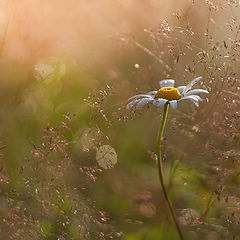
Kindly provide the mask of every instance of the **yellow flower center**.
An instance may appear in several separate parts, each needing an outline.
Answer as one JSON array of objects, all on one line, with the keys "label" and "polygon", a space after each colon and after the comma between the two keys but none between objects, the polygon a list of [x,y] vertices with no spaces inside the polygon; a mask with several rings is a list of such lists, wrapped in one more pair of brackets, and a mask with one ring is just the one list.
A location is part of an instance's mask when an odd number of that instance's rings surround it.
[{"label": "yellow flower center", "polygon": [[160,88],[154,97],[155,99],[158,98],[162,98],[166,99],[170,101],[171,100],[177,100],[181,98],[181,96],[177,88],[171,87],[162,87],[164,88]]}]

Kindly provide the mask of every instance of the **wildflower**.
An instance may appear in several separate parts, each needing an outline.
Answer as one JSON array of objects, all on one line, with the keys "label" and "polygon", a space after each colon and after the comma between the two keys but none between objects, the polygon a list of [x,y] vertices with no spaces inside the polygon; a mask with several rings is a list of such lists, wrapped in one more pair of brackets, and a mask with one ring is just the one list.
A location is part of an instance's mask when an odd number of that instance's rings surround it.
[{"label": "wildflower", "polygon": [[195,83],[196,83],[203,78],[199,77],[194,79],[186,86],[180,86],[176,88],[174,86],[175,80],[171,79],[168,79],[160,81],[160,89],[157,91],[151,91],[146,94],[139,94],[132,97],[127,100],[131,102],[129,102],[126,107],[129,109],[134,106],[137,108],[143,107],[145,105],[149,103],[151,103],[157,107],[162,107],[166,104],[170,104],[173,110],[177,108],[177,104],[179,101],[186,100],[190,100],[197,106],[199,106],[198,102],[203,100],[202,99],[202,98],[195,94],[204,93],[209,93],[209,92],[203,89],[197,89],[191,90],[191,89]]}]

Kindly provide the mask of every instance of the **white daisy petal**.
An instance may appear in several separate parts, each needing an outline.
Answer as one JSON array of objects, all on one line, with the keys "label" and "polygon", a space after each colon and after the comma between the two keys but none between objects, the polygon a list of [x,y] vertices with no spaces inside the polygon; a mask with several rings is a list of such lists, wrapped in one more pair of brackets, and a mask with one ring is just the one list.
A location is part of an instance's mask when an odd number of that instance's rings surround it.
[{"label": "white daisy petal", "polygon": [[199,103],[198,102],[194,102],[195,106],[199,107]]},{"label": "white daisy petal", "polygon": [[195,94],[204,93],[208,93],[206,94],[210,93],[206,90],[200,89],[193,89],[195,90],[191,90],[187,92],[184,96],[195,95]]},{"label": "white daisy petal", "polygon": [[160,108],[161,107],[165,105],[168,101],[168,100],[161,98],[157,98],[159,99],[154,99],[153,101],[153,105],[155,105],[155,106]]},{"label": "white daisy petal", "polygon": [[154,98],[150,95],[146,94],[139,94],[134,96],[133,96],[128,99],[128,101],[129,101],[136,98]]},{"label": "white daisy petal", "polygon": [[157,91],[151,91],[146,94],[149,95],[153,97],[156,95]]},{"label": "white daisy petal", "polygon": [[140,101],[136,104],[136,108],[138,108],[142,107],[148,103],[154,100],[150,98],[144,98],[140,99]]},{"label": "white daisy petal", "polygon": [[[198,101],[203,101],[203,100],[200,96],[196,95],[192,95],[194,94],[190,95],[187,96],[190,96],[191,96],[198,99]],[[183,97],[187,97],[186,95]]]},{"label": "white daisy petal", "polygon": [[172,108],[173,109],[175,110],[177,107],[177,100],[173,100],[169,101],[170,105]]},{"label": "white daisy petal", "polygon": [[199,103],[194,101],[191,102],[193,102],[195,106],[199,107]]},{"label": "white daisy petal", "polygon": [[175,80],[171,79],[164,79],[166,80],[161,80],[159,83],[161,88],[166,87],[173,87],[175,82]]},{"label": "white daisy petal", "polygon": [[199,107],[198,100],[198,98],[194,97],[198,95],[190,95],[192,96],[187,96],[180,99],[179,101],[184,100],[190,100],[198,107]]},{"label": "white daisy petal", "polygon": [[181,86],[177,87],[177,88],[180,94],[183,92],[186,87],[187,86]]},{"label": "white daisy petal", "polygon": [[137,100],[134,100],[130,102],[126,105],[126,108],[129,109],[133,107],[135,105],[141,100],[139,99],[135,99]]},{"label": "white daisy petal", "polygon": [[179,101],[186,100],[190,100],[194,102],[198,102],[199,101],[198,97],[200,96],[196,97],[196,95],[192,95],[190,96],[185,96],[178,100]]},{"label": "white daisy petal", "polygon": [[191,89],[195,83],[197,83],[200,79],[201,81],[202,77],[198,77],[198,78],[193,79],[186,87],[182,93],[182,95],[184,95],[188,92],[187,91]]}]

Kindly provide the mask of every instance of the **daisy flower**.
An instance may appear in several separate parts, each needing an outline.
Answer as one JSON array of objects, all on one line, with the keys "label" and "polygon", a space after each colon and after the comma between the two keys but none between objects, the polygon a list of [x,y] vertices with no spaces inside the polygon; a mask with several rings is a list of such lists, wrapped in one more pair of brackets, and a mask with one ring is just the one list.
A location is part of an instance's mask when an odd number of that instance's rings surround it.
[{"label": "daisy flower", "polygon": [[174,87],[175,80],[171,79],[169,79],[163,80],[159,82],[161,88],[157,91],[151,91],[145,94],[139,94],[132,97],[127,100],[131,102],[129,102],[126,107],[128,109],[132,108],[134,105],[137,108],[143,107],[145,105],[149,103],[151,103],[157,107],[162,107],[166,104],[170,104],[171,108],[175,110],[177,107],[178,102],[184,100],[191,100],[196,106],[200,105],[197,103],[202,100],[202,98],[195,94],[204,93],[210,93],[206,90],[202,89],[195,89],[191,90],[191,89],[195,83],[196,83],[203,78],[199,77],[194,79],[186,86],[184,86]]}]

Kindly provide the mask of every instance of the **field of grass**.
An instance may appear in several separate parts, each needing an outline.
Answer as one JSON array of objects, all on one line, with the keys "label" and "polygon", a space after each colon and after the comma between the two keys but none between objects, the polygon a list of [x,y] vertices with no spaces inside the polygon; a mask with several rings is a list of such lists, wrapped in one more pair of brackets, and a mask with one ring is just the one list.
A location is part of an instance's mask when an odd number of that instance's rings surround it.
[{"label": "field of grass", "polygon": [[7,1],[1,0],[0,8],[0,239],[13,240],[65,240],[95,240],[115,239],[128,240],[173,240],[180,239],[170,213],[159,181],[156,163],[157,136],[164,109],[148,104],[141,108],[125,109],[131,96],[159,89],[159,80],[174,79],[176,86],[186,85],[196,77],[203,77],[193,88],[208,90],[209,94],[199,94],[203,99],[198,108],[189,100],[179,101],[176,111],[170,107],[161,143],[161,155],[163,166],[164,183],[178,223],[185,239],[198,240],[207,239],[211,240],[240,239],[240,83],[240,2],[234,0],[156,1],[110,0],[92,1],[66,0]]}]

